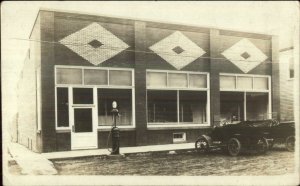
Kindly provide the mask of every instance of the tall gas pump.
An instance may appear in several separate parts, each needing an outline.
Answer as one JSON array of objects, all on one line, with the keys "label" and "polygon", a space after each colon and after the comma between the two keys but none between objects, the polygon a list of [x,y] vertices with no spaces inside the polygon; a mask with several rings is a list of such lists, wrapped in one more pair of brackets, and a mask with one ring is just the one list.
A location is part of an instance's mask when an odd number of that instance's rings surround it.
[{"label": "tall gas pump", "polygon": [[114,126],[112,127],[111,132],[112,148],[111,155],[119,155],[120,153],[119,149],[120,131],[118,127],[116,126],[117,118],[119,116],[119,112],[117,108],[117,102],[115,101],[113,101],[112,106],[113,110],[112,108],[113,121]]}]

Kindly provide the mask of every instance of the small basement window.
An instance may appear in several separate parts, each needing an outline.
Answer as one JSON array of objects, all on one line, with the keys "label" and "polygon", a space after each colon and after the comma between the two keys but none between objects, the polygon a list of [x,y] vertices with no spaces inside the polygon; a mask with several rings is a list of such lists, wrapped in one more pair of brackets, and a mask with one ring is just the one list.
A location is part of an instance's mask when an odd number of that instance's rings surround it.
[{"label": "small basement window", "polygon": [[182,132],[183,133],[173,133],[173,143],[184,142],[186,141],[186,133]]}]

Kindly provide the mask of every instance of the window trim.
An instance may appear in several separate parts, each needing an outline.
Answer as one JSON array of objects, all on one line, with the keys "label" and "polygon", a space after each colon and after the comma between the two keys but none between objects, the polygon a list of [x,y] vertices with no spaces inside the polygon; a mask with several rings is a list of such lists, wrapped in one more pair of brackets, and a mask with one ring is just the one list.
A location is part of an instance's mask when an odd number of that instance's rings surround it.
[{"label": "window trim", "polygon": [[[180,143],[188,141],[186,139],[186,132],[174,132],[173,135],[173,143]],[[176,134],[181,134],[182,136],[182,138],[174,138],[175,133]]]},{"label": "window trim", "polygon": [[[180,73],[187,74],[188,80],[188,87],[152,87],[151,86],[147,87],[147,84],[146,87],[146,107],[147,127],[148,129],[165,128],[188,128],[190,127],[195,128],[193,127],[202,128],[206,128],[211,125],[210,112],[210,76],[209,72],[202,72],[186,71],[164,70],[154,70],[152,69],[148,70],[147,68],[146,72],[146,85],[147,83],[148,79],[147,78],[147,72],[166,72],[167,74],[167,86],[168,86],[168,73]],[[177,122],[167,122],[163,123],[155,122],[148,122],[148,90],[176,90],[177,94],[177,101],[176,106],[177,104]],[[178,108],[179,104],[179,98],[178,98],[180,89],[181,90],[195,91],[199,91],[206,92],[206,118],[207,122],[205,123],[191,123],[179,122],[179,112]],[[197,74],[206,75],[206,88],[190,88],[189,81],[189,74]]]},{"label": "window trim", "polygon": [[[268,119],[272,119],[272,88],[271,79],[271,75],[265,75],[249,74],[245,74],[227,73],[219,73],[219,76],[235,76],[235,85],[236,89],[221,89],[220,87],[220,91],[227,92],[243,92],[244,94],[244,118],[245,122],[247,120],[246,111],[246,93],[253,93],[257,92],[264,93],[268,93],[268,104],[267,109]],[[248,90],[248,89],[241,90],[243,89],[237,89],[237,77],[242,77],[240,76],[247,77],[252,77],[252,89]],[[268,84],[268,88],[267,90],[253,89],[254,85],[254,78],[257,77],[263,77],[267,78]]]},{"label": "window trim", "polygon": [[[69,113],[69,117],[71,116],[70,114],[71,110],[73,107],[82,106],[90,106],[95,107],[96,111],[97,114],[98,112],[98,97],[96,93],[98,88],[117,89],[130,89],[132,94],[132,125],[124,126],[117,126],[121,129],[134,129],[136,128],[135,117],[135,88],[134,69],[130,68],[122,68],[100,67],[93,67],[65,65],[55,65],[54,68],[54,85],[55,107],[55,126],[56,132],[71,132],[71,124],[69,123],[69,127],[58,127],[57,118],[57,88],[60,87],[65,88],[63,87],[68,88]],[[82,69],[82,84],[57,84],[56,71],[57,68],[71,68]],[[108,84],[106,85],[84,85],[84,69],[92,69],[107,70],[108,72],[107,74],[108,78]],[[109,72],[111,70],[119,70],[130,71],[132,75],[132,81],[131,86],[125,85],[109,85]],[[93,98],[94,104],[73,104],[73,88],[93,88]],[[95,122],[97,122],[97,130],[100,131],[104,130],[111,129],[111,126],[99,126],[98,123],[98,117],[95,118],[97,118]],[[70,117],[69,120],[70,121]]]},{"label": "window trim", "polygon": [[[147,85],[148,80],[147,73],[150,72],[166,73],[167,74],[167,78],[166,87],[154,87],[148,86],[146,85],[146,89],[161,90],[208,90],[210,89],[209,78],[209,73],[207,72],[202,72],[184,71],[166,70],[159,70],[147,69],[146,72],[146,83]],[[168,79],[169,73],[187,74],[187,87],[169,87],[169,77]],[[206,79],[207,81],[206,86],[207,84],[206,88],[200,88],[190,87],[189,80],[189,74],[193,74],[206,75]]]},{"label": "window trim", "polygon": [[[226,73],[220,73],[219,76],[230,76],[235,77],[235,87],[234,89],[230,88],[221,88],[221,84],[220,87],[220,91],[225,91],[242,92],[269,92],[271,91],[271,87],[270,80],[271,82],[271,77],[270,75],[266,75],[248,74],[244,74]],[[251,89],[240,89],[236,86],[238,85],[237,82],[238,77],[250,77],[252,81]],[[259,78],[259,77],[263,78],[267,78],[268,85],[268,89],[265,90],[261,89],[254,89],[254,78]]]},{"label": "window trim", "polygon": [[[295,78],[295,62],[294,57],[290,57],[288,60],[288,65],[287,72],[288,70],[287,75],[287,80],[290,81],[294,80]],[[293,67],[294,75],[291,79],[291,76],[290,69],[291,71],[290,66],[290,61],[292,61]]]}]

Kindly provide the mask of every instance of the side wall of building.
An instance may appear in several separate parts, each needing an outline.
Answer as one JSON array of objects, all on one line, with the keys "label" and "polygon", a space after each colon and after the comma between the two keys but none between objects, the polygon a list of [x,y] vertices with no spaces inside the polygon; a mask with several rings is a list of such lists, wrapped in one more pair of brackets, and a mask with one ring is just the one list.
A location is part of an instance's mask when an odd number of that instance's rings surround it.
[{"label": "side wall of building", "polygon": [[40,46],[39,42],[40,38],[40,29],[39,25],[40,23],[40,19],[38,16],[30,38],[30,48],[26,57],[18,86],[18,101],[19,99],[18,112],[17,133],[18,135],[17,142],[25,146],[34,151],[39,152],[41,151],[40,144],[41,146],[41,140],[39,136],[38,130],[39,126],[39,113],[37,95],[39,94],[37,86],[40,83],[38,79],[40,75],[39,65],[41,56],[40,51]]},{"label": "side wall of building", "polygon": [[292,60],[293,53],[293,49],[281,52],[280,53],[280,61],[279,59],[280,65],[280,85],[281,87],[280,92],[280,96],[281,104],[280,102],[281,114],[281,120],[284,121],[294,121],[293,102],[294,104],[294,79],[290,78],[289,66],[290,60]]}]

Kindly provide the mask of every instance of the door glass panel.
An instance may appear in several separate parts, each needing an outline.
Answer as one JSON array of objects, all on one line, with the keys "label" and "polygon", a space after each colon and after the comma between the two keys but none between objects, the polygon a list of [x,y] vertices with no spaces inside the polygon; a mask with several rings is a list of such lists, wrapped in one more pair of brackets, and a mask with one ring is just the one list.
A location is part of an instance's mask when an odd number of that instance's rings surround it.
[{"label": "door glass panel", "polygon": [[82,69],[68,68],[57,68],[56,71],[56,83],[59,84],[82,84]]},{"label": "door glass panel", "polygon": [[57,88],[57,126],[60,127],[68,127],[69,125],[69,117],[68,100],[68,88]]},{"label": "door glass panel", "polygon": [[73,130],[77,133],[84,132],[91,132],[93,131],[92,118],[92,108],[74,108],[74,124],[75,130]]},{"label": "door glass panel", "polygon": [[91,88],[73,88],[73,104],[93,104],[93,89]]},{"label": "door glass panel", "polygon": [[90,69],[85,69],[84,72],[84,84],[89,85],[106,85],[108,84],[107,71],[107,70]]}]

